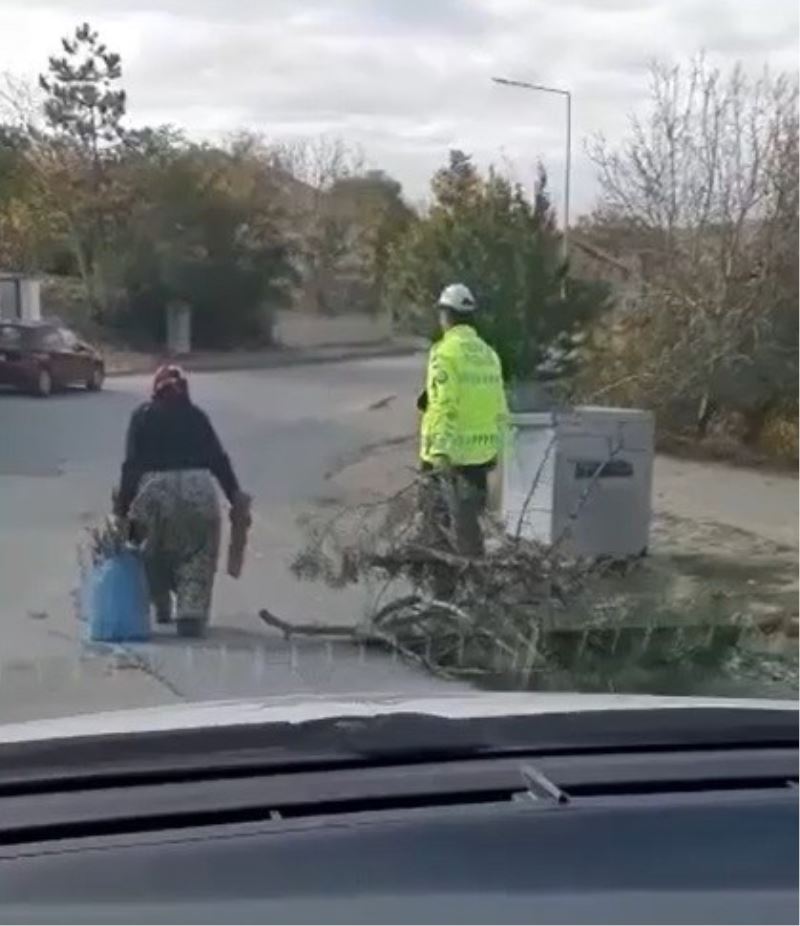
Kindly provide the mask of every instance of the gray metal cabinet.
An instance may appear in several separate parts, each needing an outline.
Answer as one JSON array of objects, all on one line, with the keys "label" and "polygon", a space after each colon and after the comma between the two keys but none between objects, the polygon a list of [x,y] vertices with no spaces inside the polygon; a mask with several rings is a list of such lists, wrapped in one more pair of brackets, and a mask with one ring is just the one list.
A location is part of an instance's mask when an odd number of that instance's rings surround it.
[{"label": "gray metal cabinet", "polygon": [[592,407],[586,406],[563,412],[532,413],[512,415],[512,432],[504,459],[502,512],[507,531],[548,544],[559,541],[566,551],[585,556],[635,556],[647,550],[651,510],[654,422],[652,414],[641,410]]}]

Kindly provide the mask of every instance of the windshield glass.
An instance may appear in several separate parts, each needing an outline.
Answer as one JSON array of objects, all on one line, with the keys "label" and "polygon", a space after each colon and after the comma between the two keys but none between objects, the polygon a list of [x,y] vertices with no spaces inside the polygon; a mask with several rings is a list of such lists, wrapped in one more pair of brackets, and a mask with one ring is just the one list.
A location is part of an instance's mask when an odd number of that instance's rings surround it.
[{"label": "windshield glass", "polygon": [[17,349],[30,343],[30,334],[28,330],[20,326],[6,325],[0,325],[0,346],[11,349]]},{"label": "windshield glass", "polygon": [[[519,692],[789,698],[797,695],[798,13],[794,0],[607,3],[582,0],[261,4],[115,2],[113,11],[59,0],[45,21],[40,4],[8,0],[0,12],[0,555],[0,722],[228,699]],[[35,352],[13,354],[33,336],[17,324],[43,323]]]}]

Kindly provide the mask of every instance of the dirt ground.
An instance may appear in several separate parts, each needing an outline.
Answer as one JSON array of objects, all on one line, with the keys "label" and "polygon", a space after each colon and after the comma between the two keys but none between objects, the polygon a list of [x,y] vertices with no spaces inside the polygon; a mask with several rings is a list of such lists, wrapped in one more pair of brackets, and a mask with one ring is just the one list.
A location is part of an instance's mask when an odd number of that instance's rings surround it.
[{"label": "dirt ground", "polygon": [[[786,656],[796,666],[798,615],[798,481],[788,475],[777,475],[714,463],[694,462],[659,456],[654,465],[653,510],[649,555],[626,574],[620,593],[639,595],[643,614],[657,610],[685,616],[689,621],[712,613],[721,620],[742,620],[753,630],[748,637],[756,652]],[[415,420],[408,397],[377,398],[366,414],[373,420],[375,439],[333,467],[329,474],[330,493],[319,501],[325,505],[340,504],[351,505],[385,498],[414,480],[416,455]],[[775,679],[780,694],[796,691],[796,667],[787,671],[778,670]],[[495,503],[499,497],[499,486],[493,486]]]}]

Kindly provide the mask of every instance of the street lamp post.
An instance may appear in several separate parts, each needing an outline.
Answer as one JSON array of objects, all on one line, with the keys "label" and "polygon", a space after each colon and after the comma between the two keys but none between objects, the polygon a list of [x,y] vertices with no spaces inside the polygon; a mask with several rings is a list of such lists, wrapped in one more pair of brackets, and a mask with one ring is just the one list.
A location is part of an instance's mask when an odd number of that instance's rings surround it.
[{"label": "street lamp post", "polygon": [[563,259],[566,264],[569,252],[568,242],[569,232],[570,188],[571,166],[571,119],[572,99],[571,92],[567,90],[543,85],[497,77],[492,77],[493,82],[502,85],[555,94],[565,98],[566,106],[566,146],[563,209],[563,226],[562,247]]}]

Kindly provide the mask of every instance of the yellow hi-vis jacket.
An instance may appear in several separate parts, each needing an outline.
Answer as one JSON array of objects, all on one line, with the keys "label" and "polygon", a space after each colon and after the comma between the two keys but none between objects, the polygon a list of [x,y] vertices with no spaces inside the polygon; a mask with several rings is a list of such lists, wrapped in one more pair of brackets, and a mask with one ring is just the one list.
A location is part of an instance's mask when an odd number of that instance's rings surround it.
[{"label": "yellow hi-vis jacket", "polygon": [[453,465],[478,465],[492,462],[499,454],[503,446],[508,414],[500,360],[494,350],[480,338],[470,325],[457,325],[445,332],[440,341],[433,345],[429,355],[426,381],[427,407],[422,418],[420,456],[423,462],[433,462],[436,457],[447,457]]}]

